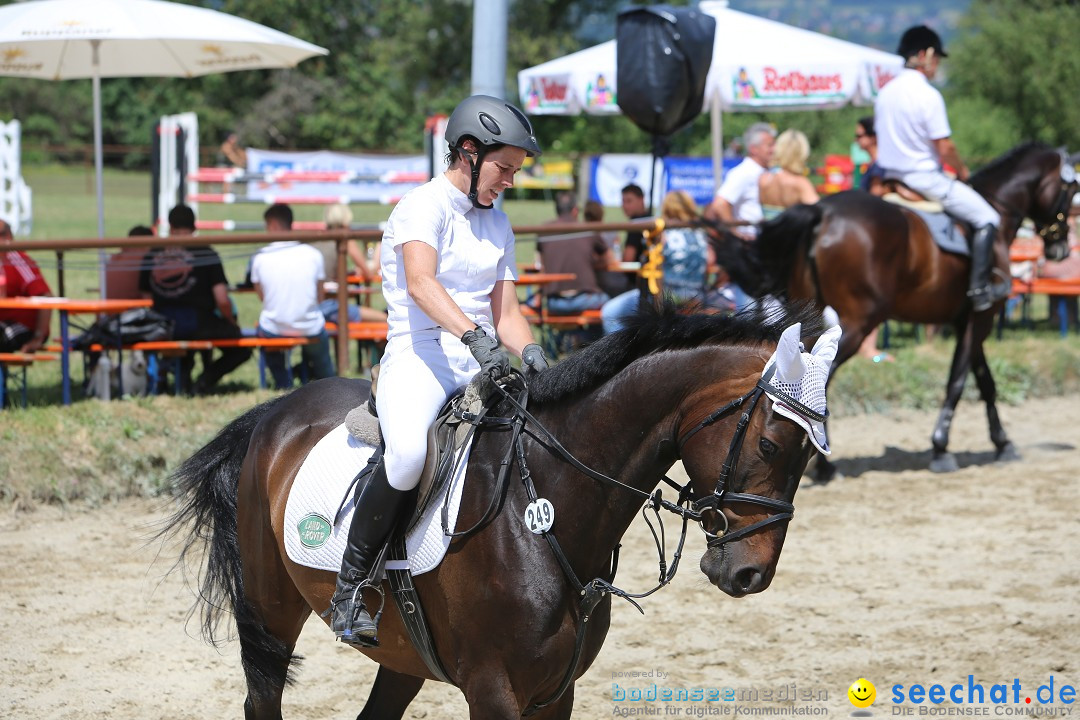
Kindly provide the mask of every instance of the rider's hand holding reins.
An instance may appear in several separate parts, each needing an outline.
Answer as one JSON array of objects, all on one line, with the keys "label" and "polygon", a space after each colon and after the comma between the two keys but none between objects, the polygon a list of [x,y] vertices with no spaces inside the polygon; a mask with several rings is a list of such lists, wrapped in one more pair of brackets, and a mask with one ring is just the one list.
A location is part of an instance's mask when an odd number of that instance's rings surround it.
[{"label": "rider's hand holding reins", "polygon": [[497,339],[490,336],[478,326],[473,329],[465,332],[461,337],[461,341],[467,346],[473,356],[481,366],[481,371],[489,375],[492,380],[497,380],[509,375],[511,369],[509,356],[505,349],[500,348]]},{"label": "rider's hand holding reins", "polygon": [[549,368],[549,363],[541,346],[535,343],[530,343],[523,348],[521,355],[523,366],[531,372],[538,373]]}]

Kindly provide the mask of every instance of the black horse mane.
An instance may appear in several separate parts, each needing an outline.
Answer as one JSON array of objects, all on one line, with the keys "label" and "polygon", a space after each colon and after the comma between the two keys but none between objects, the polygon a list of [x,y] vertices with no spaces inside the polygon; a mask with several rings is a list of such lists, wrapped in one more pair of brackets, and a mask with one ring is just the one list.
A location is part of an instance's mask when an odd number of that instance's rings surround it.
[{"label": "black horse mane", "polygon": [[637,359],[664,351],[712,345],[757,344],[778,341],[783,330],[795,322],[801,322],[803,337],[818,337],[824,329],[820,311],[806,303],[792,303],[779,309],[745,311],[733,316],[710,314],[681,314],[673,303],[666,302],[658,310],[647,304],[637,315],[623,320],[623,328],[572,354],[556,365],[535,377],[529,384],[530,398],[539,403],[553,402],[587,392],[601,385]]},{"label": "black horse mane", "polygon": [[[1053,148],[1045,143],[1037,141],[1029,141],[1017,146],[994,160],[970,176],[969,183],[974,188],[984,188],[991,184],[1001,185],[1008,180],[1014,177],[1018,166],[1026,157],[1037,152],[1052,152]],[[1033,166],[1032,171],[1041,173],[1044,169]]]}]

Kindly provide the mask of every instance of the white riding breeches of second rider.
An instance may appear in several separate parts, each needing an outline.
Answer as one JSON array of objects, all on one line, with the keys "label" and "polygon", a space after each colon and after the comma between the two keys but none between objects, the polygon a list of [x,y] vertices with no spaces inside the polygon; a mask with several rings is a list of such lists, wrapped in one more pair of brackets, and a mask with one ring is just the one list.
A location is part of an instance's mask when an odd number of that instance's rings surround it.
[{"label": "white riding breeches of second rider", "polygon": [[380,369],[376,403],[379,421],[386,447],[384,459],[388,483],[399,491],[411,490],[417,485],[426,460],[428,430],[447,399],[455,390],[467,384],[480,370],[479,365],[461,340],[448,332],[437,328],[398,336],[388,342]]},{"label": "white riding breeches of second rider", "polygon": [[997,211],[976,191],[970,186],[958,180],[951,178],[941,171],[915,171],[901,173],[889,172],[887,177],[894,177],[900,180],[929,199],[941,202],[948,216],[968,222],[977,230],[988,225],[1000,226],[1000,217]]}]

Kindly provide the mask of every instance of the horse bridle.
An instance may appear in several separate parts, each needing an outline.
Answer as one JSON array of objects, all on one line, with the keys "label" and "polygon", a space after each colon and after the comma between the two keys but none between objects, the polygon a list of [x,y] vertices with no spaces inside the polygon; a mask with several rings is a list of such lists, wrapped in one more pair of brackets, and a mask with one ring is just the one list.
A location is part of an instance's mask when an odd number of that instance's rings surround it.
[{"label": "horse bridle", "polygon": [[[729,492],[728,485],[736,471],[746,433],[751,417],[762,394],[767,392],[776,397],[801,415],[818,422],[824,422],[828,414],[816,412],[770,383],[775,370],[774,365],[762,377],[751,391],[713,412],[681,436],[677,443],[679,458],[685,444],[697,433],[745,403],[747,407],[740,418],[730,444],[728,454],[722,467],[713,493],[692,502],[690,509],[696,516],[700,526],[709,538],[707,546],[711,548],[720,546],[755,532],[773,523],[788,521],[793,518],[794,506],[790,502],[750,493]],[[769,517],[734,531],[729,531],[728,521],[722,510],[729,503],[742,503],[762,506],[774,512]],[[714,533],[705,527],[704,513],[711,513],[724,521],[720,533]]]},{"label": "horse bridle", "polygon": [[[1067,217],[1072,198],[1080,187],[1080,181],[1075,176],[1070,180],[1062,179],[1062,187],[1053,208],[1053,219],[1049,224],[1041,225],[1036,221],[1037,234],[1044,241],[1044,245],[1060,244],[1067,236],[1068,232]],[[995,196],[989,196],[991,200],[1016,218],[1016,228],[1019,228],[1028,213],[1010,203],[1006,202]]]}]

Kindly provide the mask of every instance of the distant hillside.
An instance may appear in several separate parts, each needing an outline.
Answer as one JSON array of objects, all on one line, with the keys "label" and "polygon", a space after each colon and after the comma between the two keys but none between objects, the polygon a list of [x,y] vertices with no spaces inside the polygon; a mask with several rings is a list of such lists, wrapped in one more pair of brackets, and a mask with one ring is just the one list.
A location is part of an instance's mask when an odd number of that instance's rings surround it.
[{"label": "distant hillside", "polygon": [[946,43],[957,27],[960,19],[970,5],[970,0],[731,0],[730,7],[734,9],[892,52],[902,31],[911,25],[927,24],[941,34]]}]

